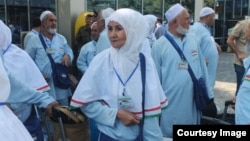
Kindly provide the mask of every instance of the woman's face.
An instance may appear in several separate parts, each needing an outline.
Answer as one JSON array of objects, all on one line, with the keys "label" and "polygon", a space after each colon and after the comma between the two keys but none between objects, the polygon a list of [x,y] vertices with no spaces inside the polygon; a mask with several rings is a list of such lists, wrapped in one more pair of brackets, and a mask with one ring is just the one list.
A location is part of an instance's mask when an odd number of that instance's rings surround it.
[{"label": "woman's face", "polygon": [[111,43],[112,47],[116,48],[120,48],[121,47],[125,44],[126,38],[126,34],[124,29],[119,23],[112,21],[110,21],[108,25],[108,36]]}]

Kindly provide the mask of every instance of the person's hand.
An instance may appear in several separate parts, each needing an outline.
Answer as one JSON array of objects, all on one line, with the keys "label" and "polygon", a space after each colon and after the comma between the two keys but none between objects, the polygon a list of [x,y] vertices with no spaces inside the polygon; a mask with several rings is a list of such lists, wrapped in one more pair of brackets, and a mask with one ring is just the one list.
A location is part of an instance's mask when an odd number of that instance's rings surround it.
[{"label": "person's hand", "polygon": [[138,117],[134,114],[130,112],[120,109],[119,109],[117,113],[117,118],[122,121],[122,122],[125,126],[129,126],[139,124],[140,122],[140,118]]},{"label": "person's hand", "polygon": [[52,115],[52,108],[60,105],[59,104],[57,101],[53,101],[53,102],[49,104],[46,108],[46,114],[50,116]]},{"label": "person's hand", "polygon": [[70,58],[71,57],[67,54],[65,54],[62,59],[62,65],[64,65],[68,67],[71,63]]},{"label": "person's hand", "polygon": [[222,51],[222,49],[220,45],[216,43],[217,50],[220,55]]}]

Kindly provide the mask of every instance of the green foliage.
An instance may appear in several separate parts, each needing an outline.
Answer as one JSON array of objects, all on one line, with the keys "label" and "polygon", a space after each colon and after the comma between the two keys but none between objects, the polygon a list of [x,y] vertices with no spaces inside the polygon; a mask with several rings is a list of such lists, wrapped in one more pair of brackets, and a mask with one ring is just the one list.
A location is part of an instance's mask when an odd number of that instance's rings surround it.
[{"label": "green foliage", "polygon": [[119,8],[129,8],[139,11],[141,11],[141,0],[119,0],[118,5]]},{"label": "green foliage", "polygon": [[[162,5],[162,0],[144,0],[143,6],[143,14],[153,14],[158,16],[162,15],[162,10],[163,6]],[[88,10],[92,10],[94,8],[98,10],[97,8],[102,4],[103,7],[101,8],[106,8],[107,5],[115,9],[115,3],[117,0],[88,0]],[[141,12],[141,4],[142,0],[118,0],[118,4],[118,8],[130,8],[138,11]],[[194,11],[194,8],[195,0],[181,0],[183,6],[188,9],[190,14],[193,15]],[[164,8],[163,11],[165,11],[172,5],[180,2],[180,0],[165,0],[164,4]],[[207,6],[213,7],[214,3],[214,0],[204,0],[204,4]],[[100,7],[99,8],[100,10]]]},{"label": "green foliage", "polygon": [[207,6],[213,8],[214,6],[214,0],[204,0],[204,6]]}]

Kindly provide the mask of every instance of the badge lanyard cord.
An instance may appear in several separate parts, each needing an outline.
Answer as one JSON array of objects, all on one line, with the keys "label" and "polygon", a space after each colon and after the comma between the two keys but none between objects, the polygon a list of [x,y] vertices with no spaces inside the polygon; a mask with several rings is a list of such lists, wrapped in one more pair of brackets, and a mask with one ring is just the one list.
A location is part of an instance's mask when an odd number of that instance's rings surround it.
[{"label": "badge lanyard cord", "polygon": [[[141,70],[142,89],[142,118],[139,125],[139,134],[137,140],[139,141],[143,141],[143,127],[144,123],[145,111],[145,86],[146,70],[145,57],[141,52],[139,55],[140,58]],[[136,66],[130,75],[125,83],[124,83],[114,67],[113,68],[120,82],[123,84],[124,88],[125,88],[126,83],[127,83],[134,73],[137,68],[138,68],[139,62],[139,60]]]},{"label": "badge lanyard cord", "polygon": [[121,82],[124,88],[123,91],[122,95],[124,96],[125,94],[125,87],[127,83],[131,78],[138,67],[139,65],[139,60],[137,64],[135,67],[125,82],[123,81],[115,68],[113,64],[113,69],[120,82]]}]

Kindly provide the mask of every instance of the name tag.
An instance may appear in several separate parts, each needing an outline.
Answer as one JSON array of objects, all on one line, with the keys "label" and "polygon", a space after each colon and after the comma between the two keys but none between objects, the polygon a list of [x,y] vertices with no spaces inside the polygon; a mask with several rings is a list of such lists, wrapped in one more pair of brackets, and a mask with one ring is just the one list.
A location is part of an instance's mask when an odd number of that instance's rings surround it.
[{"label": "name tag", "polygon": [[54,52],[55,51],[51,48],[47,48],[46,51],[47,54],[53,54]]},{"label": "name tag", "polygon": [[178,69],[188,69],[188,63],[185,61],[183,61],[178,64]]},{"label": "name tag", "polygon": [[121,96],[118,98],[119,108],[124,109],[132,108],[134,105],[132,100],[131,97],[127,96]]}]

